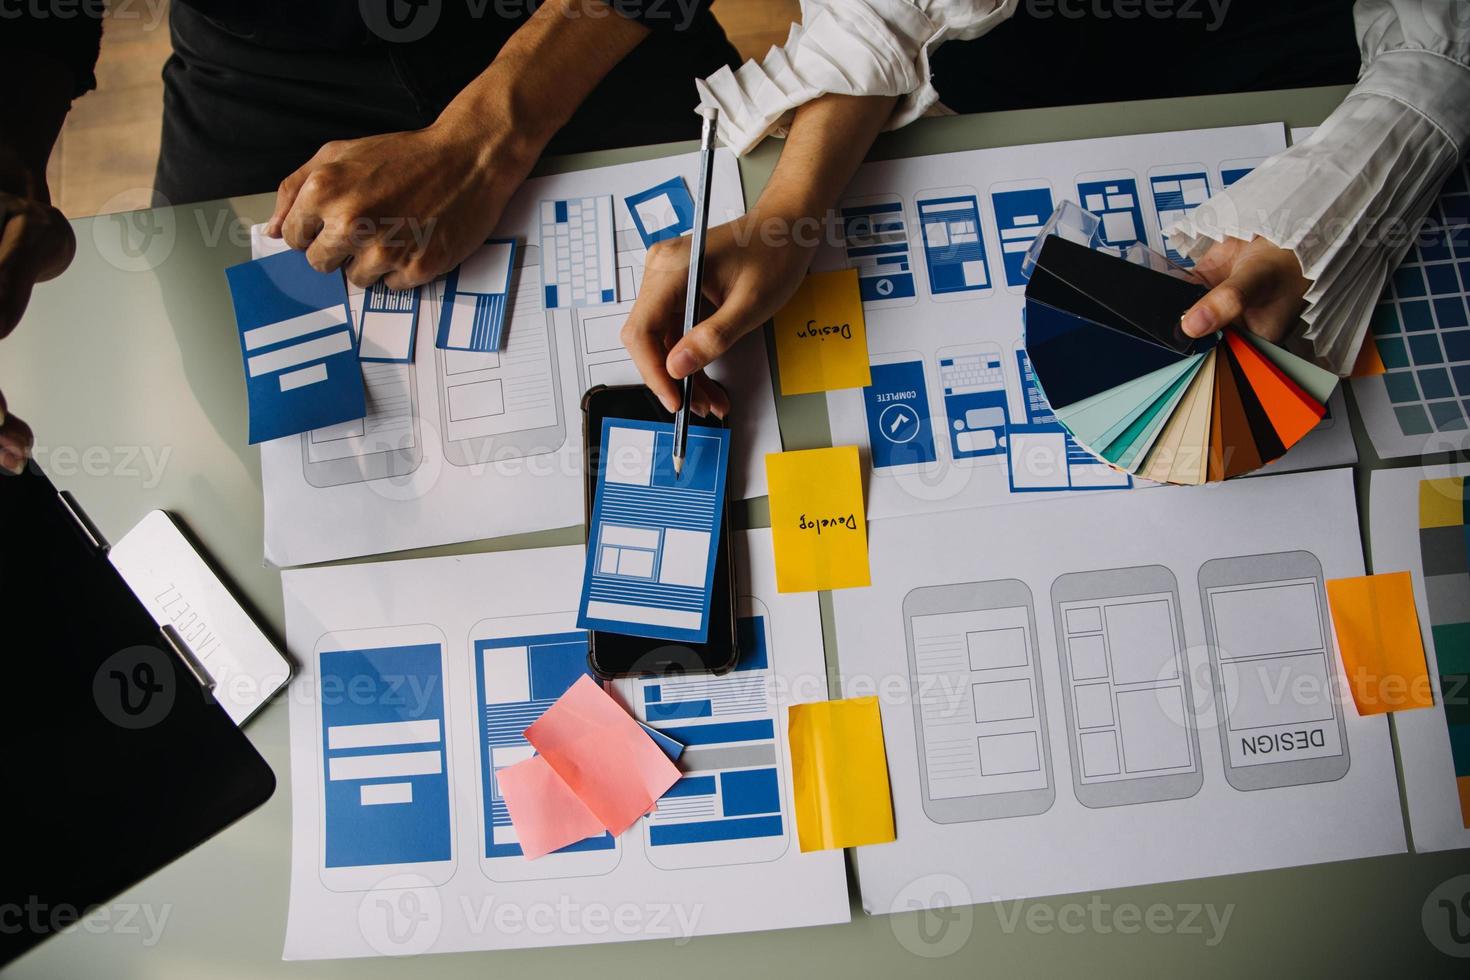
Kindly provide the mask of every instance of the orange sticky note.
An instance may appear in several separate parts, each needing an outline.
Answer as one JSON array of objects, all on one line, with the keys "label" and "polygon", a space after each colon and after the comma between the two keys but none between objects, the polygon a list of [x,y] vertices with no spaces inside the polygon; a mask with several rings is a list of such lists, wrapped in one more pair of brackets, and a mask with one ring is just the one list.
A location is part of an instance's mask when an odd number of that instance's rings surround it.
[{"label": "orange sticky note", "polygon": [[1326,581],[1326,588],[1339,651],[1359,715],[1365,715],[1432,706],[1432,693],[1409,572],[1398,572]]},{"label": "orange sticky note", "polygon": [[542,716],[524,731],[525,738],[604,828],[616,835],[624,832],[652,808],[661,795],[681,777],[678,768],[637,723],[600,685],[584,674]]},{"label": "orange sticky note", "polygon": [[602,835],[605,831],[598,819],[555,772],[542,756],[537,755],[496,771],[494,778],[500,794],[507,806],[520,848],[527,859],[534,859],[585,839]]},{"label": "orange sticky note", "polygon": [[782,394],[789,395],[865,386],[871,383],[867,338],[857,269],[841,270],[809,274],[797,291],[773,319],[779,377]]}]

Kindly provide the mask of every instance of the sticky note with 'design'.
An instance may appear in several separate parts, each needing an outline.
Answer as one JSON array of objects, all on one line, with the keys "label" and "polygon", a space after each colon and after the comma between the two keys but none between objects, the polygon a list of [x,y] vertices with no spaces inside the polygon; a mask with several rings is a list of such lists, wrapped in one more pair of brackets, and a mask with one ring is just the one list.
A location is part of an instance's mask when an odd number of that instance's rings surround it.
[{"label": "sticky note with 'design'", "polygon": [[866,586],[871,585],[861,471],[856,446],[839,447],[768,454],[765,458],[778,591],[784,593]]},{"label": "sticky note with 'design'", "polygon": [[868,386],[871,382],[866,331],[856,269],[842,270],[809,274],[791,300],[775,315],[774,322],[777,355],[782,394],[789,395]]},{"label": "sticky note with 'design'", "polygon": [[1432,696],[1410,573],[1401,572],[1326,581],[1326,588],[1339,650],[1358,713],[1365,715],[1432,706]]},{"label": "sticky note with 'design'", "polygon": [[790,705],[788,726],[796,814],[800,847],[803,852],[891,842],[896,838],[879,705],[876,696]]}]

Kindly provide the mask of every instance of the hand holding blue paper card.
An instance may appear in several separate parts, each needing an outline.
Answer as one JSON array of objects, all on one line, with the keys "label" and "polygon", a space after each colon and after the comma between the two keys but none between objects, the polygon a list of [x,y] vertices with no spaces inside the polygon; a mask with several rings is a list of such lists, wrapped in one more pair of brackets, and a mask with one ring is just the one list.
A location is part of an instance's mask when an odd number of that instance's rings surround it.
[{"label": "hand holding blue paper card", "polygon": [[502,350],[503,334],[517,243],[512,239],[488,241],[449,274],[446,280],[436,338],[436,347],[447,350],[462,350],[488,353]]},{"label": "hand holding blue paper card", "polygon": [[690,643],[706,643],[715,564],[722,521],[729,450],[729,430],[691,425],[682,474],[676,475],[672,466],[673,424],[605,418],[601,435],[600,467],[592,517],[588,531],[587,560],[577,626],[583,628]]},{"label": "hand holding blue paper card", "polygon": [[249,403],[249,443],[254,444],[366,416],[365,392],[344,281],[340,272],[322,274],[311,268],[302,252],[294,250],[226,268],[241,344]]}]

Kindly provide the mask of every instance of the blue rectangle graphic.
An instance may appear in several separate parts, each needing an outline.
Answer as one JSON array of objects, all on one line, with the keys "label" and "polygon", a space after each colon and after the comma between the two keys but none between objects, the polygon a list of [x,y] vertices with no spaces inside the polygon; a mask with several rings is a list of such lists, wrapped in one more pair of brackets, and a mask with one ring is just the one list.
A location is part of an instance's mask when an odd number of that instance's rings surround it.
[{"label": "blue rectangle graphic", "polygon": [[324,792],[324,861],[327,868],[356,867],[451,860],[452,841],[445,736],[442,647],[434,643],[369,649],[324,651],[319,656]]}]

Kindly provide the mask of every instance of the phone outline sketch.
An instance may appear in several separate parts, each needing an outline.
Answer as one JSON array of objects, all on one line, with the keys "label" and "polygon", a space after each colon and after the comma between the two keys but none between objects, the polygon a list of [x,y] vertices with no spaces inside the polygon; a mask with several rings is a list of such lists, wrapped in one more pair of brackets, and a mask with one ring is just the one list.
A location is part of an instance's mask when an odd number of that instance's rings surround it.
[{"label": "phone outline sketch", "polygon": [[[1114,170],[1081,173],[1075,177],[1073,190],[1081,207],[1102,219],[1094,235],[1095,247],[1120,254],[1136,242],[1150,246],[1149,217],[1141,191],[1137,174],[1130,170]],[[1132,182],[1133,207],[1121,209],[1106,207],[1103,212],[1093,212],[1086,202],[1088,195],[1083,189],[1084,184],[1119,182]],[[1133,241],[1116,244],[1106,237],[1106,215],[1124,210],[1136,211],[1135,226],[1139,236]],[[1103,194],[1105,199],[1109,193],[1104,189]]]},{"label": "phone outline sketch", "polygon": [[[870,366],[917,363],[920,368],[923,384],[921,389],[929,418],[929,436],[934,455],[934,460],[877,466],[873,464],[872,438],[867,416],[868,410],[866,398],[864,402],[864,421],[867,461],[874,476],[898,476],[934,472],[944,465],[940,452],[941,441],[937,437],[935,412],[932,404],[931,369],[921,351],[909,349],[882,353],[870,353],[869,360]],[[914,436],[900,444],[904,444],[918,438],[920,432],[916,431]],[[922,419],[918,427],[922,431]]]},{"label": "phone outline sketch", "polygon": [[[372,417],[371,405],[375,381],[369,381],[369,375],[401,374],[407,377],[412,438],[412,445],[353,454],[333,459],[313,461],[310,457],[310,441],[315,430],[301,433],[300,440],[304,479],[309,485],[320,489],[352,483],[407,477],[417,470],[423,460],[423,441],[420,419],[417,373],[413,362],[379,362],[367,361],[361,363],[370,411],[363,424]],[[427,305],[421,302],[420,309]]]},{"label": "phone outline sketch", "polygon": [[[996,287],[989,243],[985,233],[986,223],[978,192],[974,187],[964,185],[920,190],[913,197],[914,211],[917,218],[919,246],[922,251],[929,299],[939,302],[957,302],[983,298],[991,295]],[[966,200],[973,205],[976,224],[976,233],[982,267],[986,278],[984,286],[962,286],[958,288],[942,290],[934,288],[934,267],[924,217],[924,205]]]},{"label": "phone outline sketch", "polygon": [[[909,268],[894,274],[895,278],[907,275],[912,289],[911,295],[880,296],[862,299],[864,308],[883,309],[909,306],[917,303],[919,299],[919,277],[914,267],[914,245],[911,222],[906,203],[902,197],[895,193],[878,193],[841,199],[836,208],[836,214],[842,222],[843,233],[842,252],[843,267],[857,269],[859,274],[859,287],[862,291],[865,279],[881,280],[889,277],[881,275],[865,275],[860,256],[855,259],[850,253],[852,246],[848,237],[847,220],[843,213],[846,209],[895,204],[899,207],[897,212],[903,224],[904,250],[904,261]],[[871,231],[871,211],[869,215]]]},{"label": "phone outline sketch", "polygon": [[[766,863],[778,860],[789,850],[794,813],[786,775],[787,769],[782,748],[785,739],[779,704],[772,702],[770,715],[774,729],[773,750],[782,825],[781,834],[752,838],[655,845],[651,839],[655,823],[652,816],[642,820],[644,854],[650,864],[662,871]],[[776,652],[772,641],[771,614],[764,602],[754,596],[740,595],[737,607],[737,620],[760,617],[764,633],[768,675],[763,688],[769,698],[779,690],[775,670]],[[647,678],[623,678],[615,683],[615,690],[642,722],[658,730],[660,726],[648,720],[642,698],[637,696],[647,682]],[[718,684],[740,679],[738,664],[735,670],[710,678],[710,682]],[[695,775],[703,770],[690,771],[687,760],[681,756],[679,767],[686,776]],[[731,860],[729,856],[747,854],[752,856]],[[701,751],[696,747],[685,751]]]},{"label": "phone outline sketch", "polygon": [[[548,312],[556,329],[566,331],[571,337],[577,376],[584,392],[597,385],[613,386],[643,383],[619,336],[597,351],[590,348],[586,323],[597,320],[615,320],[620,331],[632,310],[640,287],[646,252],[634,228],[618,228],[615,233],[614,264],[619,284],[619,302],[584,308],[559,308]],[[610,353],[623,355],[596,359],[597,355]],[[610,370],[615,373],[601,373]]]},{"label": "phone outline sketch", "polygon": [[[1201,162],[1193,161],[1151,166],[1146,175],[1150,198],[1154,213],[1154,228],[1149,234],[1157,234],[1157,242],[1151,240],[1147,243],[1160,250],[1172,261],[1187,268],[1193,267],[1194,262],[1171,247],[1164,233],[1165,226],[1191,212],[1216,192],[1209,166]],[[1160,205],[1156,180],[1187,176],[1204,178],[1205,184],[1205,199],[1180,211],[1176,217],[1166,221],[1164,211]]]},{"label": "phone outline sketch", "polygon": [[[1203,785],[1203,768],[1199,745],[1186,642],[1176,577],[1171,569],[1161,564],[1065,573],[1052,582],[1051,595],[1054,616],[1055,644],[1059,663],[1074,791],[1080,803],[1090,808],[1151,803],[1193,797]],[[1181,707],[1191,766],[1188,771],[1151,776],[1122,776],[1124,746],[1117,745],[1119,778],[1095,783],[1084,782],[1080,735],[1072,687],[1074,683],[1064,606],[1075,602],[1103,602],[1110,599],[1142,598],[1164,595],[1171,601],[1173,648],[1181,689]],[[1109,665],[1106,683],[1114,696],[1117,692]],[[1114,707],[1114,731],[1121,734]]]},{"label": "phone outline sketch", "polygon": [[[1012,282],[1012,266],[1019,266],[1036,235],[1031,235],[1022,241],[1021,237],[1013,236],[1007,237],[1005,232],[1028,226],[1012,226],[1006,229],[1001,228],[1000,211],[997,205],[997,196],[1032,191],[1045,191],[1049,206],[1044,213],[1038,214],[1035,229],[1039,233],[1056,206],[1057,197],[1055,189],[1049,180],[1041,178],[1022,178],[994,182],[987,190],[994,229],[999,247],[1000,262],[1006,290],[1014,294],[1023,294],[1028,280],[1017,269],[1018,282]],[[1009,250],[1006,247],[1008,242],[1023,246]],[[1007,261],[1007,256],[1017,256],[1013,263]]]},{"label": "phone outline sketch", "polygon": [[[527,245],[517,248],[512,270],[503,350],[487,355],[479,352],[447,351],[434,346],[435,384],[442,428],[441,439],[446,461],[461,467],[485,467],[507,460],[554,454],[566,445],[567,427],[555,327],[551,312],[544,309],[539,286],[540,264],[539,246]],[[446,360],[451,354],[460,359],[485,356],[508,357],[516,340],[516,329],[524,331],[529,327],[546,331],[546,372],[550,385],[551,401],[556,420],[554,424],[481,436],[452,438]],[[518,298],[525,296],[527,270],[533,270],[538,284],[530,296],[539,311],[536,315],[517,318],[515,306]],[[437,323],[442,307],[442,281],[436,281],[432,290],[433,320]]]},{"label": "phone outline sketch", "polygon": [[[1346,727],[1344,704],[1338,683],[1332,627],[1328,613],[1324,578],[1319,558],[1309,551],[1296,551],[1213,559],[1203,563],[1197,575],[1216,705],[1215,722],[1219,734],[1224,772],[1228,783],[1236,790],[1245,791],[1334,781],[1345,776],[1351,767],[1350,748]],[[1317,617],[1326,685],[1325,693],[1335,718],[1341,751],[1338,755],[1290,759],[1250,766],[1236,766],[1231,763],[1229,714],[1235,700],[1227,687],[1220,652],[1212,593],[1241,586],[1278,586],[1310,579],[1318,606]]]},{"label": "phone outline sketch", "polygon": [[[941,347],[935,353],[935,367],[939,380],[939,395],[946,438],[944,443],[951,462],[958,466],[967,466],[1008,464],[1008,442],[1006,431],[1011,422],[1010,413],[1012,395],[1004,349],[997,343],[986,341]],[[948,402],[951,397],[961,398],[965,395],[951,395],[946,392],[944,360],[954,360],[959,356],[993,354],[997,362],[1000,379],[998,387],[990,385],[968,394],[999,392],[1000,402],[994,408],[999,408],[1003,417],[1000,426],[983,426],[982,429],[998,429],[993,446],[981,451],[962,453],[957,444],[958,435],[962,430],[956,428],[957,419],[951,417]]]},{"label": "phone outline sketch", "polygon": [[[901,612],[904,624],[920,784],[920,802],[926,816],[935,823],[956,823],[1036,815],[1048,811],[1055,801],[1056,791],[1033,595],[1026,583],[1016,578],[981,582],[915,587],[904,596]],[[921,687],[914,635],[913,621],[916,617],[1025,608],[1035,723],[1032,730],[1036,736],[1045,785],[1038,789],[1019,789],[941,799],[931,798]],[[965,694],[973,713],[974,667]],[[981,765],[977,746],[976,766]]]},{"label": "phone outline sketch", "polygon": [[486,768],[489,763],[488,747],[484,742],[485,731],[480,722],[485,693],[482,683],[483,672],[476,649],[476,641],[542,637],[563,634],[580,634],[584,645],[581,661],[585,663],[585,631],[575,627],[576,611],[484,618],[471,628],[467,636],[476,736],[474,742],[476,755],[475,780],[478,837],[476,847],[481,872],[488,879],[500,883],[603,876],[612,873],[620,865],[624,848],[620,837],[614,836],[610,848],[563,853],[555,852],[527,861],[523,855],[490,856],[485,853],[487,844],[485,793]]},{"label": "phone outline sketch", "polygon": [[[369,892],[394,875],[412,875],[430,885],[444,885],[454,876],[459,855],[452,736],[454,725],[451,693],[447,688],[447,645],[442,631],[432,623],[326,631],[318,639],[313,652],[313,667],[316,672],[315,739],[317,763],[314,775],[318,800],[318,852],[315,859],[318,877],[326,889],[336,892]],[[327,652],[374,649],[392,646],[424,645],[430,643],[438,645],[440,690],[443,715],[441,736],[448,807],[450,856],[449,860],[340,867],[326,866],[327,812],[325,795],[327,770],[323,741],[321,656]]]}]

